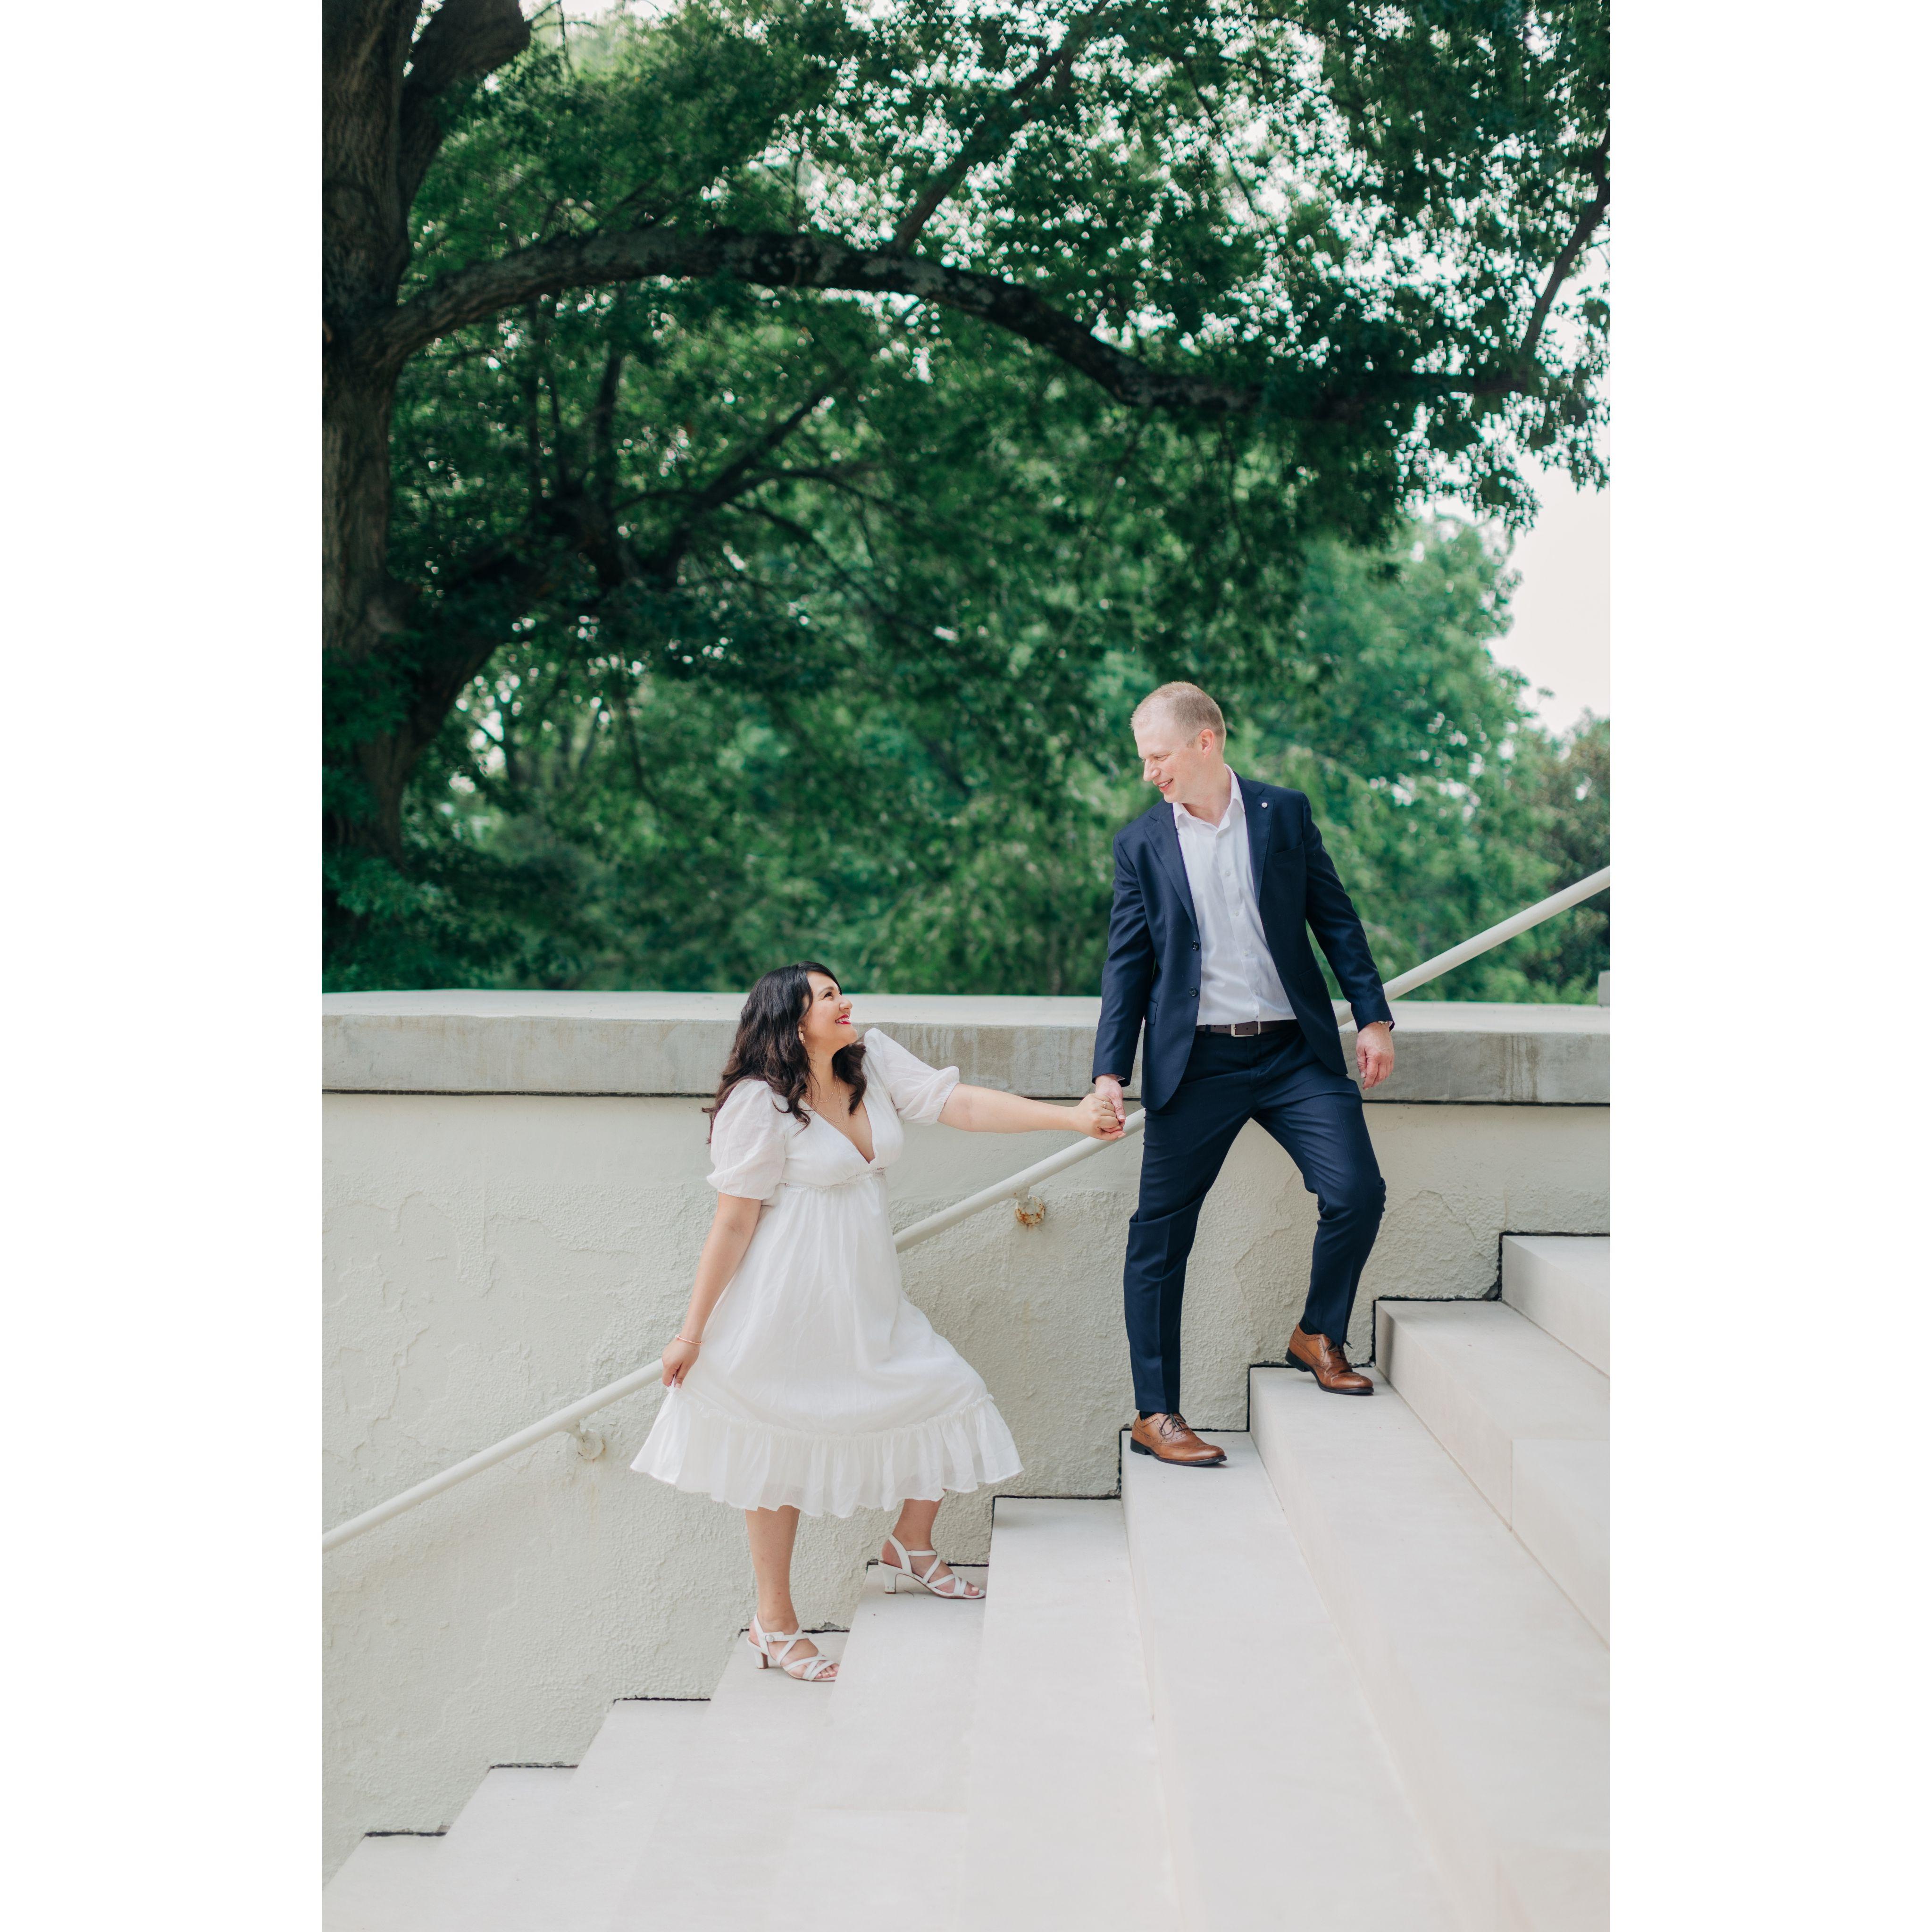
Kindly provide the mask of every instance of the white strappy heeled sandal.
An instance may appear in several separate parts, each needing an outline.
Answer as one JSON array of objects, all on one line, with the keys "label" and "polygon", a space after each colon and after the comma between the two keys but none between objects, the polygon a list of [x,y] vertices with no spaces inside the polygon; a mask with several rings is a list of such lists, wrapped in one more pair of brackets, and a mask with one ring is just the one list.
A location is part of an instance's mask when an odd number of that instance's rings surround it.
[{"label": "white strappy heeled sandal", "polygon": [[[985,1592],[954,1573],[934,1578],[941,1563],[935,1550],[908,1550],[895,1537],[889,1534],[886,1540],[898,1559],[896,1564],[881,1560],[880,1565],[886,1576],[886,1594],[896,1594],[897,1584],[902,1580],[918,1583],[934,1596],[955,1600],[979,1600]],[[914,1568],[913,1559],[916,1556],[932,1558],[922,1572]]]},{"label": "white strappy heeled sandal", "polygon": [[787,1662],[790,1650],[802,1640],[802,1632],[796,1630],[790,1634],[763,1632],[754,1615],[747,1633],[747,1640],[760,1657],[760,1670],[776,1666],[796,1681],[812,1682],[826,1680],[836,1673],[836,1660],[821,1653]]}]

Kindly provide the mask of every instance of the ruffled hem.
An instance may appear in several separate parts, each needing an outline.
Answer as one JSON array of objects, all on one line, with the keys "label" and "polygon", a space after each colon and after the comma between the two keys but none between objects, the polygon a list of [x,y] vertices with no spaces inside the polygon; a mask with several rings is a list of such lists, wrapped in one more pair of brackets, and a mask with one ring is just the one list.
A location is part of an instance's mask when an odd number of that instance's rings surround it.
[{"label": "ruffled hem", "polygon": [[632,1468],[676,1487],[744,1509],[795,1507],[806,1515],[848,1517],[859,1510],[895,1508],[908,1499],[930,1500],[1009,1480],[1022,1469],[1015,1443],[988,1394],[940,1418],[892,1430],[851,1435],[814,1434],[737,1420],[703,1404],[680,1388],[670,1392]]}]

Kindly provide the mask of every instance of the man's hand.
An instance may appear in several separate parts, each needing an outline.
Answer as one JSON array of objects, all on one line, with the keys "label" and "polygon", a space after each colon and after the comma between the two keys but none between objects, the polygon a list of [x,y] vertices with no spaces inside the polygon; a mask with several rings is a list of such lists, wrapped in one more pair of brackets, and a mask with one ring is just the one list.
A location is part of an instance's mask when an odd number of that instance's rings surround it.
[{"label": "man's hand", "polygon": [[1069,1124],[1079,1132],[1097,1139],[1110,1140],[1121,1137],[1124,1124],[1112,1106],[1099,1091],[1090,1094],[1070,1110]]},{"label": "man's hand", "polygon": [[1095,1095],[1112,1110],[1117,1120],[1124,1126],[1125,1120],[1125,1110],[1120,1082],[1114,1076],[1100,1076],[1094,1082]]},{"label": "man's hand", "polygon": [[1393,1071],[1394,1054],[1391,1028],[1387,1022],[1374,1022],[1358,1030],[1356,1053],[1364,1091],[1372,1088],[1387,1078]]}]

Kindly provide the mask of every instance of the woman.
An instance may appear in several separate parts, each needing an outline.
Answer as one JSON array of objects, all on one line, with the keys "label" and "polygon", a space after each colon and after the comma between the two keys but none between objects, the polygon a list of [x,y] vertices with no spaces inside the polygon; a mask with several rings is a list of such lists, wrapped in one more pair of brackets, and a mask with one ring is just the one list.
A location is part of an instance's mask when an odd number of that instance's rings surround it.
[{"label": "woman", "polygon": [[980,1378],[904,1295],[889,1216],[884,1171],[904,1150],[903,1120],[988,1132],[1070,1129],[1100,1138],[1118,1137],[1119,1121],[1096,1095],[1070,1107],[959,1084],[957,1068],[934,1070],[874,1028],[860,1040],[836,978],[822,965],[802,962],[766,974],[748,998],[712,1112],[712,1186],[720,1196],[685,1319],[664,1352],[663,1381],[670,1391],[633,1468],[745,1510],[758,1598],[748,1640],[762,1660],[803,1682],[831,1682],[837,1666],[800,1634],[789,1580],[800,1514],[848,1516],[858,1508],[898,1508],[880,1556],[891,1590],[905,1580],[953,1600],[982,1595],[937,1557],[932,1529],[943,1495],[1010,1479],[1022,1468],[1011,1437]]}]

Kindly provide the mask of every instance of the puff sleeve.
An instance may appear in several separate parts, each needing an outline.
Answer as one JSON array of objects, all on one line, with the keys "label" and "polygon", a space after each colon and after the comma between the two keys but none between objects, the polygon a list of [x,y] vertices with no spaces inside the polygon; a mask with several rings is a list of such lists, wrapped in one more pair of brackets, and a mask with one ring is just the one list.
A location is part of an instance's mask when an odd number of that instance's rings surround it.
[{"label": "puff sleeve", "polygon": [[902,1120],[916,1124],[934,1124],[961,1078],[957,1066],[935,1070],[921,1060],[877,1028],[868,1030],[864,1040],[868,1076],[882,1080]]},{"label": "puff sleeve", "polygon": [[733,1088],[714,1118],[711,1139],[712,1166],[708,1184],[718,1192],[769,1202],[776,1194],[784,1165],[790,1129],[796,1129],[796,1122],[780,1112],[779,1096],[762,1079],[746,1079]]}]

